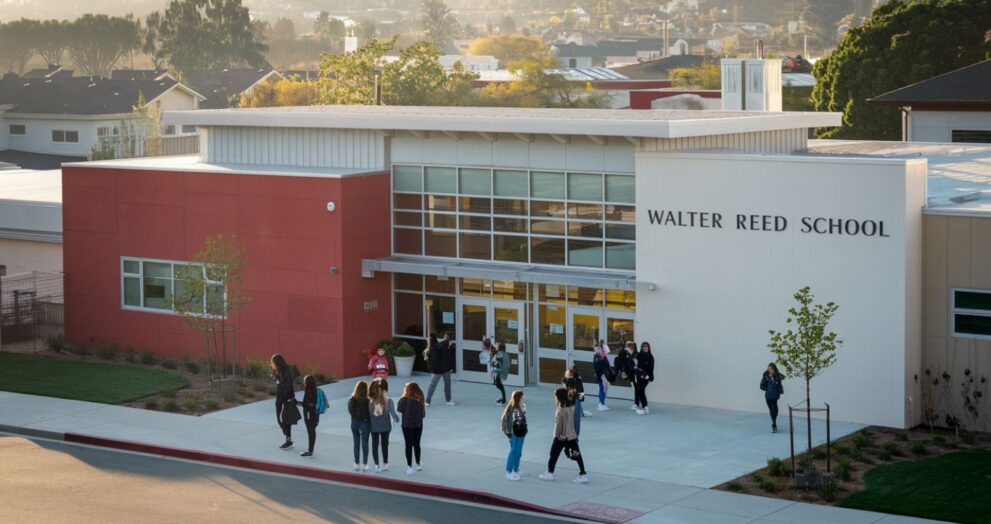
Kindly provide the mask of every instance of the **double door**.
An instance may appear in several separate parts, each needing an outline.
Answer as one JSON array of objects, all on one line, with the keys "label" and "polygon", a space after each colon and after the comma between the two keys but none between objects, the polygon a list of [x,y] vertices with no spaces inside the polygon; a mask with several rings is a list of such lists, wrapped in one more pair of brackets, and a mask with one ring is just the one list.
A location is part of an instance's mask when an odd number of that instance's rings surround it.
[{"label": "double door", "polygon": [[[559,311],[552,312],[557,316],[558,323],[541,321],[542,326],[546,326],[550,335],[562,335],[558,337],[550,336],[540,338],[549,342],[538,349],[541,382],[552,384],[559,383],[565,369],[575,366],[583,380],[585,392],[588,397],[593,397],[598,394],[599,385],[595,382],[595,374],[592,362],[596,343],[601,340],[608,346],[610,353],[609,358],[611,363],[616,353],[621,350],[627,341],[634,340],[635,317],[632,312],[613,311],[596,308],[570,307],[566,308],[562,307],[564,314],[562,319]],[[632,390],[628,381],[617,380],[607,391],[608,397],[632,399]]]},{"label": "double door", "polygon": [[525,346],[525,304],[520,302],[460,297],[458,306],[461,318],[457,329],[458,367],[458,379],[481,382],[491,382],[491,377],[482,357],[484,338],[490,338],[493,344],[504,343],[510,360],[509,376],[503,384],[521,387],[525,385],[526,362],[523,350]]}]

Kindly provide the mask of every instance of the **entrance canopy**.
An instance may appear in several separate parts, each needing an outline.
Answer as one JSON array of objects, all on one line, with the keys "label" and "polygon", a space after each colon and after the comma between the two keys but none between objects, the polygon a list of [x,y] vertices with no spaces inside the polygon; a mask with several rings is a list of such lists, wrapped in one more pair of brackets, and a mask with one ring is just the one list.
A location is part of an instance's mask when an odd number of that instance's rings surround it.
[{"label": "entrance canopy", "polygon": [[563,269],[524,265],[497,263],[448,261],[401,257],[388,257],[377,259],[366,259],[362,261],[362,277],[371,278],[377,272],[429,275],[443,278],[454,277],[525,282],[540,284],[564,285],[580,287],[617,289],[636,291],[635,274],[626,272],[588,271],[573,269]]}]

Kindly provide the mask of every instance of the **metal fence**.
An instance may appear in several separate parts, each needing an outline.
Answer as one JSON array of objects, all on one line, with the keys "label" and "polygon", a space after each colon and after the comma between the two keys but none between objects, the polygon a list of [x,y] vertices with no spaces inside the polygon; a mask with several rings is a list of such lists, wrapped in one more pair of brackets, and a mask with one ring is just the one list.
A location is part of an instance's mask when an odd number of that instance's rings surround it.
[{"label": "metal fence", "polygon": [[0,277],[0,349],[7,348],[15,345],[30,346],[36,350],[44,347],[45,341],[50,337],[64,335],[64,274],[34,271],[28,273],[24,273]]}]

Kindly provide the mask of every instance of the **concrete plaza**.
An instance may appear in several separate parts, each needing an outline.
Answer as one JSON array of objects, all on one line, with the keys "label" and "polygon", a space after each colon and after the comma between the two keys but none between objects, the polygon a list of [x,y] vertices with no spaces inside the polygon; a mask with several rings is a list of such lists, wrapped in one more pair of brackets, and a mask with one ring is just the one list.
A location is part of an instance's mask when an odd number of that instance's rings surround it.
[{"label": "concrete plaza", "polygon": [[[520,482],[505,481],[504,466],[508,445],[498,426],[501,407],[494,404],[497,393],[492,385],[454,382],[455,407],[445,405],[440,387],[427,414],[423,438],[423,471],[405,476],[402,435],[397,428],[392,434],[390,450],[391,471],[380,474],[400,480],[490,493],[553,509],[638,523],[684,522],[729,523],[760,522],[796,523],[868,523],[921,522],[909,518],[716,491],[706,489],[762,467],[770,457],[787,457],[789,446],[788,433],[770,434],[766,415],[657,404],[646,417],[633,414],[628,401],[610,400],[611,411],[595,412],[593,398],[585,402],[594,416],[583,420],[580,441],[591,481],[586,486],[570,483],[576,472],[575,464],[562,456],[554,482],[539,481],[535,476],[545,470],[553,420],[552,388],[526,387],[529,431],[523,454],[524,479]],[[294,427],[295,451],[277,450],[283,439],[275,424],[273,402],[266,400],[199,417],[0,392],[0,430],[67,432],[348,472],[352,471],[352,444],[346,401],[356,379],[323,386],[331,405],[320,424],[314,459],[302,459],[297,453],[306,443],[303,425]],[[858,430],[859,425],[833,422],[833,438]],[[394,377],[390,382],[391,397],[398,398],[403,380]],[[812,435],[817,443],[825,438],[821,422]],[[430,380],[427,375],[412,378],[425,387]],[[755,408],[763,404],[759,391],[755,391]]]}]

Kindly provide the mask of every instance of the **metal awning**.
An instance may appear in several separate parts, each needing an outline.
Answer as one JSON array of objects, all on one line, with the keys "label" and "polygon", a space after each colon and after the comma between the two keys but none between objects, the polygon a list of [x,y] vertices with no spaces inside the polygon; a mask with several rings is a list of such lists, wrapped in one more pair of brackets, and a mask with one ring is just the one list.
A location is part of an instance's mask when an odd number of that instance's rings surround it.
[{"label": "metal awning", "polygon": [[635,274],[630,272],[594,271],[499,263],[443,261],[439,260],[399,257],[387,257],[379,259],[363,259],[362,264],[362,277],[372,278],[376,272],[428,275],[444,278],[456,277],[525,282],[533,283],[598,288],[618,289],[636,291]]}]

